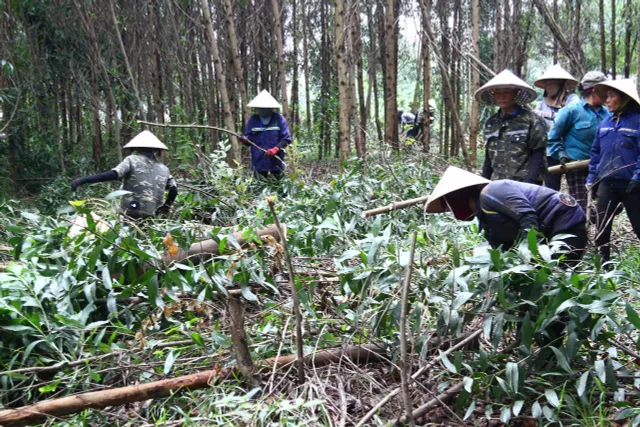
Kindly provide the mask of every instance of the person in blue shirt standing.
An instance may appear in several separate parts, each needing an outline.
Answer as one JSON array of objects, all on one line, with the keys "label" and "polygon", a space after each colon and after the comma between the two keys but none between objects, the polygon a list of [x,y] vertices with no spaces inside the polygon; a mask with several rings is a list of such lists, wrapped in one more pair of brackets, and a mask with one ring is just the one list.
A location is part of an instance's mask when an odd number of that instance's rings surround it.
[{"label": "person in blue shirt standing", "polygon": [[[549,129],[552,127],[559,111],[563,108],[577,103],[580,99],[576,94],[572,93],[578,83],[576,79],[559,65],[555,64],[545,70],[542,76],[534,82],[535,86],[544,90],[542,101],[537,106],[534,112],[543,118]],[[545,186],[553,189],[559,192],[561,184],[562,175],[553,175],[547,174],[545,178]],[[547,150],[547,164],[549,167],[558,165],[560,160],[556,158]]]},{"label": "person in blue shirt standing", "polygon": [[591,149],[589,171],[586,182],[588,190],[598,184],[597,195],[598,230],[595,243],[604,261],[610,260],[610,241],[613,219],[618,211],[618,204],[623,204],[636,235],[640,238],[640,99],[634,82],[630,78],[599,83],[595,88],[602,96],[606,92],[606,104],[612,116],[602,121],[599,126]]},{"label": "person in blue shirt standing", "polygon": [[281,114],[274,112],[282,106],[264,89],[260,94],[251,101],[248,106],[257,110],[257,114],[255,114],[247,121],[244,133],[245,137],[255,145],[250,144],[246,141],[241,141],[246,145],[251,145],[252,169],[256,175],[265,178],[272,177],[279,181],[283,176],[285,153],[284,148],[290,144],[292,140],[286,119]]},{"label": "person in blue shirt standing", "polygon": [[476,217],[479,223],[479,230],[484,230],[485,237],[492,247],[508,250],[532,228],[542,233],[548,240],[561,234],[566,235],[562,240],[569,249],[565,256],[565,260],[575,262],[583,255],[587,242],[586,218],[583,210],[571,196],[543,186],[506,179],[491,181],[450,165],[425,205],[425,212],[432,213],[453,212],[455,219],[468,221]]},{"label": "person in blue shirt standing", "polygon": [[[611,115],[604,105],[604,101],[594,89],[595,85],[606,81],[607,77],[602,73],[597,71],[587,72],[581,81],[579,88],[583,95],[580,102],[564,108],[559,111],[551,128],[548,135],[548,154],[562,165],[572,161],[588,160],[590,156],[590,151],[600,122]],[[587,212],[587,194],[585,184],[588,172],[585,170],[567,172],[566,177],[570,195],[576,199],[585,212]]]}]

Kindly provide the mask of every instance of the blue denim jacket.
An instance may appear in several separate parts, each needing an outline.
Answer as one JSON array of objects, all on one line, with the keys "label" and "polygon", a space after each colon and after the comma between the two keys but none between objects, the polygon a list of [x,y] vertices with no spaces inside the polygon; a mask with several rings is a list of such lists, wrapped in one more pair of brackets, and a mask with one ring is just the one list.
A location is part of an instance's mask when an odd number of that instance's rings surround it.
[{"label": "blue denim jacket", "polygon": [[626,186],[631,179],[640,181],[640,108],[634,105],[621,115],[609,117],[600,123],[594,142],[592,146],[587,184],[593,184],[600,179],[615,186],[622,187]]},{"label": "blue denim jacket", "polygon": [[611,116],[608,110],[602,106],[595,108],[588,104],[583,98],[580,102],[561,109],[556,116],[555,121],[548,135],[548,155],[559,159],[565,156],[572,160],[584,160],[589,159],[591,146],[594,140],[598,126],[601,121]]},{"label": "blue denim jacket", "polygon": [[[281,114],[273,113],[270,122],[264,126],[258,115],[253,115],[247,122],[244,133],[246,137],[258,146],[265,150],[275,147],[284,148],[292,141],[289,129],[286,120]],[[252,146],[251,148],[252,162],[252,169],[261,172],[283,170],[285,165],[275,157],[277,157],[284,161],[285,154],[282,150],[274,156],[269,156],[264,152]]]},{"label": "blue denim jacket", "polygon": [[530,228],[535,228],[549,238],[567,231],[574,226],[586,221],[585,213],[572,197],[548,188],[536,185],[509,180],[498,180],[490,183],[481,191],[477,207],[477,215],[481,230],[484,229],[486,240],[495,248],[501,245],[506,249],[510,248],[515,242],[520,234]]}]

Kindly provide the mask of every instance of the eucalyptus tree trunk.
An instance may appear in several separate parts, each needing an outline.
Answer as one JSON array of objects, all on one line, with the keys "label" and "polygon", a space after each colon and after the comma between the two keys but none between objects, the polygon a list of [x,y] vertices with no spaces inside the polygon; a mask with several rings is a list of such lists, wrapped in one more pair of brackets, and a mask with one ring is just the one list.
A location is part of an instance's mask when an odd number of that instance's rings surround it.
[{"label": "eucalyptus tree trunk", "polygon": [[280,9],[278,4],[278,0],[271,0],[271,4],[273,12],[275,28],[277,47],[279,71],[281,97],[281,101],[285,118],[290,119],[289,108],[287,97],[286,73],[284,52],[283,29],[281,21]]},{"label": "eucalyptus tree trunk", "polygon": [[501,56],[502,50],[502,15],[501,0],[495,0],[495,11],[496,15],[495,24],[494,47],[494,68],[498,73],[503,69]]},{"label": "eucalyptus tree trunk", "polygon": [[[217,84],[221,99],[225,126],[230,131],[235,132],[236,127],[233,118],[229,98],[226,87],[226,79],[222,64],[216,36],[212,24],[208,0],[201,0],[205,23],[207,30],[208,40],[210,51],[214,64]],[[231,145],[231,149],[227,157],[227,161],[231,167],[235,167],[241,162],[241,158],[239,144],[235,135],[230,135]]]},{"label": "eucalyptus tree trunk", "polygon": [[[632,4],[631,0],[627,0],[625,7],[625,42],[624,47],[625,51],[624,62],[624,77],[629,79],[632,57],[632,17],[633,13]],[[638,76],[640,76],[640,68],[638,71]],[[640,28],[636,31],[640,32]],[[640,78],[636,80],[640,81]]]},{"label": "eucalyptus tree trunk", "polygon": [[225,0],[225,19],[227,27],[228,36],[233,64],[235,72],[235,77],[239,88],[242,106],[242,115],[243,123],[246,123],[250,117],[250,110],[248,106],[248,96],[246,83],[244,77],[244,72],[238,44],[235,26],[233,18],[233,5],[232,0]]},{"label": "eucalyptus tree trunk", "polygon": [[612,80],[616,78],[616,27],[616,0],[611,0],[611,35],[610,33],[611,41],[611,72]]},{"label": "eucalyptus tree trunk", "polygon": [[302,16],[303,24],[302,22],[303,30],[303,62],[305,85],[306,120],[307,131],[311,133],[311,123],[312,117],[310,87],[309,61],[308,38],[309,36],[307,15],[306,10],[306,4],[305,0],[301,0]]},{"label": "eucalyptus tree trunk", "polygon": [[[477,142],[479,119],[479,105],[472,94],[471,106],[470,130],[469,151],[470,162],[473,168],[476,166]],[[472,28],[472,49],[473,55],[479,59],[479,0],[471,0]],[[480,77],[478,68],[474,66],[472,68],[472,84],[471,93],[474,94],[480,88]]]},{"label": "eucalyptus tree trunk", "polygon": [[605,24],[604,7],[604,0],[599,0],[599,18],[600,40],[600,46],[601,68],[601,72],[606,74],[607,72],[606,44],[605,40],[606,40]]},{"label": "eucalyptus tree trunk", "polygon": [[[431,129],[430,104],[429,103],[431,96],[431,63],[430,58],[431,50],[429,41],[426,32],[423,26],[422,43],[422,49],[424,74],[423,93],[423,125],[422,144],[424,153],[428,153],[430,149]],[[432,5],[431,0],[424,0],[424,7],[422,10],[422,21],[424,26],[426,22],[430,22],[431,11]]]},{"label": "eucalyptus tree trunk", "polygon": [[395,30],[396,25],[395,14],[395,0],[386,0],[385,17],[386,47],[386,86],[387,90],[385,102],[385,142],[390,145],[395,150],[399,150],[397,110],[397,75],[394,71],[396,67],[397,34]]},{"label": "eucalyptus tree trunk", "polygon": [[360,141],[358,155],[363,158],[366,156],[366,131],[368,119],[368,114],[364,92],[364,78],[362,53],[361,29],[360,0],[354,0],[353,27],[353,38],[354,50],[353,55],[356,61],[357,75],[359,110],[360,117],[359,128],[360,133],[359,140]]},{"label": "eucalyptus tree trunk", "polygon": [[345,35],[346,31],[345,26],[345,0],[336,0],[335,15],[335,54],[337,63],[338,81],[338,97],[339,109],[338,113],[339,127],[338,139],[339,149],[339,161],[342,166],[349,156],[350,147],[349,138],[349,99],[347,75],[347,63],[345,43]]},{"label": "eucalyptus tree trunk", "polygon": [[293,69],[292,82],[291,115],[292,124],[299,125],[300,121],[299,112],[299,83],[298,60],[298,37],[297,24],[298,20],[297,13],[297,0],[292,0],[292,41],[293,45],[292,54]]},{"label": "eucalyptus tree trunk", "polygon": [[370,79],[373,96],[373,108],[374,112],[373,117],[377,134],[378,141],[381,145],[383,139],[379,113],[379,106],[377,70],[376,49],[376,40],[374,34],[375,23],[373,16],[372,7],[367,7],[367,18],[369,38],[370,45],[369,48],[369,58],[368,62]]},{"label": "eucalyptus tree trunk", "polygon": [[[558,62],[558,43],[556,38],[554,38],[553,41],[553,64],[559,63]],[[556,22],[558,21],[558,0],[553,0],[553,17]],[[601,2],[604,0],[600,0]]]}]

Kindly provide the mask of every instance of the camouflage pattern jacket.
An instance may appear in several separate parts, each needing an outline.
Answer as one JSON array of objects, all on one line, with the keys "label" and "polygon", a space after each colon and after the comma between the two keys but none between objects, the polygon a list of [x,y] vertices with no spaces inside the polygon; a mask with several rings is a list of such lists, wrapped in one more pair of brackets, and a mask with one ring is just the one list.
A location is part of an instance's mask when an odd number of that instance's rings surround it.
[{"label": "camouflage pattern jacket", "polygon": [[[486,153],[482,174],[485,178],[494,180],[503,179],[509,179],[517,181],[542,182],[546,173],[547,127],[543,119],[526,107],[521,107],[512,114],[504,115],[499,111],[487,120],[484,127],[484,138]],[[535,158],[535,162],[531,161]]]},{"label": "camouflage pattern jacket", "polygon": [[164,191],[177,186],[167,167],[161,162],[151,156],[141,155],[130,155],[114,168],[119,178],[124,180],[123,189],[132,192],[121,199],[121,211],[130,217],[141,218],[155,216],[157,209],[164,204]]}]

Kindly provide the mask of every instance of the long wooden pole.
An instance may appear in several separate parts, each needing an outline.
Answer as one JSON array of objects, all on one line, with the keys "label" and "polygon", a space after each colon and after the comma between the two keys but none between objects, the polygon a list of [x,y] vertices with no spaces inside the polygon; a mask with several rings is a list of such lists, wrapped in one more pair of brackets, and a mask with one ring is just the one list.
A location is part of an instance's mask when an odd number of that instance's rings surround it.
[{"label": "long wooden pole", "polygon": [[376,208],[362,212],[362,217],[367,218],[381,214],[386,213],[397,210],[420,204],[426,203],[430,196],[429,195],[421,197],[392,203],[391,204],[381,207]]},{"label": "long wooden pole", "polygon": [[568,172],[585,170],[588,169],[589,164],[590,160],[584,160],[572,162],[562,165],[555,166],[548,168],[548,174],[553,175],[558,175],[565,174]]},{"label": "long wooden pole", "polygon": [[[132,386],[118,388],[85,393],[40,402],[36,404],[15,409],[11,409],[0,412],[0,425],[4,427],[16,427],[40,424],[52,417],[58,417],[75,413],[91,408],[95,409],[164,397],[186,390],[196,390],[210,387],[219,379],[224,379],[232,373],[232,369],[223,371],[214,369],[189,375]],[[343,358],[347,358],[358,364],[384,361],[384,350],[374,345],[363,345],[344,348],[322,350],[305,357],[304,363],[318,367],[327,365],[338,361]],[[280,368],[285,367],[297,360],[297,355],[289,355],[275,357],[264,361],[260,364],[260,368],[269,370],[275,366]]]}]

